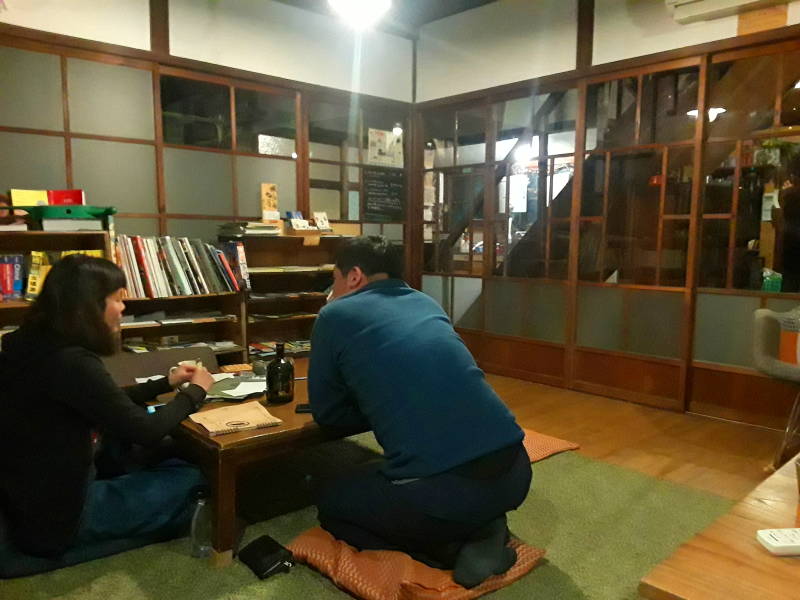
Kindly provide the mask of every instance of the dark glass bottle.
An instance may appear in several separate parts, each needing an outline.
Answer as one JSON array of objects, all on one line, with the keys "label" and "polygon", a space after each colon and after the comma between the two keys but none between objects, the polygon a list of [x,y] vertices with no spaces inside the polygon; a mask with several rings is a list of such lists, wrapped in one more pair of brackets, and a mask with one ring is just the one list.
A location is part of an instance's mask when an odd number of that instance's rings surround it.
[{"label": "dark glass bottle", "polygon": [[294,367],[292,362],[288,359],[284,357],[284,343],[276,343],[276,356],[267,366],[266,380],[267,386],[267,399],[269,404],[281,404],[293,401],[294,387]]}]

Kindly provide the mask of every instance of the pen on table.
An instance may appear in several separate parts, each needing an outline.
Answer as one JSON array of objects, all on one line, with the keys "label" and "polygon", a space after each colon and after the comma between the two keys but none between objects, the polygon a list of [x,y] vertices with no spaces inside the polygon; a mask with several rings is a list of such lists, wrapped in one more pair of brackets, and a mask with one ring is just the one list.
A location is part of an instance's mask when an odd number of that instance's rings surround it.
[{"label": "pen on table", "polygon": [[301,376],[303,377],[295,377],[296,382],[298,380],[305,380],[308,378],[305,376]]}]

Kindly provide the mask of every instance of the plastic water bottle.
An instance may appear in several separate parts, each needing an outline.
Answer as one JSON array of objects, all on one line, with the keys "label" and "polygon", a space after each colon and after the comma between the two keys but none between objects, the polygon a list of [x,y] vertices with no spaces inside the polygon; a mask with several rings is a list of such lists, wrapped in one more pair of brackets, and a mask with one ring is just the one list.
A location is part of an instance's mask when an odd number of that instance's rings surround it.
[{"label": "plastic water bottle", "polygon": [[196,499],[191,524],[191,556],[201,558],[210,557],[212,548],[211,541],[211,509],[207,497],[201,496]]}]

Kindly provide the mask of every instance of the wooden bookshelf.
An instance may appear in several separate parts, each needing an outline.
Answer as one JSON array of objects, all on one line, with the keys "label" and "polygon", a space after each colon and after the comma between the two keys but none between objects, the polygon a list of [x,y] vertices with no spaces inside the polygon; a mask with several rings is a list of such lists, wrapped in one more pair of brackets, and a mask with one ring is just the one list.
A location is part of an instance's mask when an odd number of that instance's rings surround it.
[{"label": "wooden bookshelf", "polygon": [[[255,342],[309,340],[317,312],[323,307],[327,296],[325,290],[332,284],[333,263],[340,243],[351,236],[320,236],[318,245],[306,245],[302,237],[288,236],[225,238],[220,239],[240,241],[244,244],[253,293],[260,294],[277,294],[268,298],[248,297],[246,301],[247,315],[254,313],[280,315],[285,313],[304,312],[312,313],[273,318],[260,318],[251,323],[247,318],[244,325],[247,344]],[[292,296],[300,292],[312,292],[306,295]]]},{"label": "wooden bookshelf", "polygon": [[[122,343],[141,337],[145,341],[157,341],[164,336],[178,336],[207,337],[206,342],[225,339],[235,342],[232,347],[215,350],[222,364],[247,362],[247,350],[244,329],[246,318],[244,294],[238,292],[225,292],[210,294],[156,298],[125,298],[126,314],[138,315],[162,311],[167,313],[219,311],[224,315],[231,314],[235,318],[226,321],[197,319],[184,323],[162,323],[125,324],[121,332]],[[68,232],[22,231],[18,232],[3,232],[0,236],[0,254],[19,254],[28,255],[32,251],[101,250],[107,258],[113,257],[109,235],[107,231]],[[20,326],[32,302],[20,300],[8,300],[0,302],[0,328]]]}]

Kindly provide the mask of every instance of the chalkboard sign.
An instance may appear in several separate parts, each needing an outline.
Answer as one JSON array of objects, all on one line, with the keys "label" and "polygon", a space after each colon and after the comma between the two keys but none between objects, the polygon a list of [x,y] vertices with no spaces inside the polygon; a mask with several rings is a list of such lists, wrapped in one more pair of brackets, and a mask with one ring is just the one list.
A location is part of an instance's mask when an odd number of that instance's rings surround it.
[{"label": "chalkboard sign", "polygon": [[364,221],[371,222],[404,222],[405,188],[405,175],[402,170],[392,169],[364,168],[363,173],[364,205]]}]

